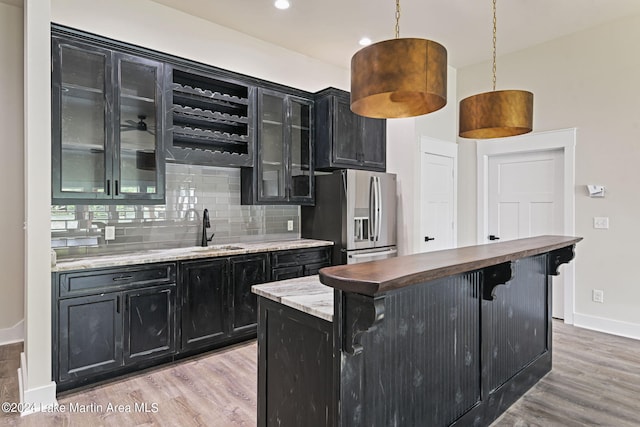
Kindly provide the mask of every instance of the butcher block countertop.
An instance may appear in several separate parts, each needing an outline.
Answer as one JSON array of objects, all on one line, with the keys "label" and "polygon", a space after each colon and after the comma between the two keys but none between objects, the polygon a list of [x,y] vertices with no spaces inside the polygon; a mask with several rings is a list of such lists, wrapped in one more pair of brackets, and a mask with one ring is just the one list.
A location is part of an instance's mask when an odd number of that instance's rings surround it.
[{"label": "butcher block countertop", "polygon": [[539,236],[530,238],[460,248],[406,256],[365,263],[328,267],[321,270],[319,274],[322,283],[333,288],[355,293],[372,296],[383,294],[389,291],[457,274],[540,254],[574,245],[583,239],[579,237],[557,236]]}]

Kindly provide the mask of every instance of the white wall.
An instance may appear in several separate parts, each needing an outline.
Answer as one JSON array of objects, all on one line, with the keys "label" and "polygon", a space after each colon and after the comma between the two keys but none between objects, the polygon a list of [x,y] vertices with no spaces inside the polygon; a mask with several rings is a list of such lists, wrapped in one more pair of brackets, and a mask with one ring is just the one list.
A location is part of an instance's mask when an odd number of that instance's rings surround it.
[{"label": "white wall", "polygon": [[[87,7],[86,0],[52,0],[52,22],[83,30],[222,68],[313,92],[332,86],[348,90],[350,82],[349,71],[285,49],[154,2],[149,0],[115,0],[91,2],[91,7]],[[216,7],[213,1],[211,7]]]},{"label": "white wall", "polygon": [[25,333],[24,352],[21,356],[21,363],[18,371],[21,399],[26,405],[22,413],[29,413],[36,407],[55,404],[55,383],[51,381],[51,315],[50,232],[50,219],[46,211],[50,211],[51,155],[51,77],[50,20],[50,0],[24,0],[24,7],[24,162],[25,231],[24,235],[25,249],[25,293]]},{"label": "white wall", "polygon": [[[636,54],[640,31],[640,16],[635,16],[548,42],[498,59],[498,89],[524,89],[534,92],[534,131],[541,131],[577,127],[576,168],[576,234],[585,238],[577,245],[576,266],[575,324],[640,338],[640,280],[635,270],[640,236],[638,185],[640,181],[640,145],[637,140],[640,129],[640,56]],[[476,188],[475,143],[460,140],[460,174],[459,233],[461,243],[475,243]],[[458,70],[458,100],[490,89],[490,64],[484,63]],[[606,199],[592,199],[586,196],[585,184],[604,184],[607,189]],[[609,216],[610,230],[594,230],[592,224],[593,216]],[[604,289],[604,304],[591,302],[592,289]]]},{"label": "white wall", "polygon": [[437,111],[427,115],[416,117],[416,133],[419,137],[424,136],[449,142],[455,142],[457,135],[457,127],[458,105],[456,94],[457,94],[457,70],[449,65],[447,75],[447,103],[445,107]]},{"label": "white wall", "polygon": [[0,207],[0,237],[0,270],[3,274],[0,303],[0,345],[22,339],[23,335],[22,326],[23,313],[24,275],[23,263],[24,257],[23,227],[24,217],[24,199],[23,190],[24,184],[23,77],[23,9],[21,5],[10,5],[0,1],[0,79],[3,83],[2,98],[0,105],[0,144],[2,151],[0,158],[0,169],[2,184],[0,188],[0,199],[2,203]]},{"label": "white wall", "polygon": [[398,216],[398,247],[399,255],[414,254],[419,247],[420,231],[420,143],[422,135],[445,141],[455,142],[457,130],[456,69],[449,66],[447,78],[447,105],[436,112],[414,118],[398,119],[387,119],[387,172],[397,174]]}]

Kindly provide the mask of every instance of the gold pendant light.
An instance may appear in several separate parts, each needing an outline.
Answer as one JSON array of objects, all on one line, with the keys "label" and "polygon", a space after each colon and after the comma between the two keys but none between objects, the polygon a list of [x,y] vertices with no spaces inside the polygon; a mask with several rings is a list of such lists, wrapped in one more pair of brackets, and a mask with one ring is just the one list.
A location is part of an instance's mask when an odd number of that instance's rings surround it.
[{"label": "gold pendant light", "polygon": [[415,38],[399,38],[399,29],[400,7],[399,0],[396,0],[396,16],[395,39],[375,43],[360,50],[351,59],[351,110],[358,115],[376,118],[398,118],[422,115],[438,110],[446,105],[447,71],[447,53],[445,47],[433,41]]},{"label": "gold pendant light", "polygon": [[496,91],[496,30],[497,26],[496,11],[496,0],[493,1],[493,91],[471,96],[460,101],[459,120],[459,136],[464,138],[483,139],[506,137],[524,134],[532,131],[533,117],[533,94],[527,91],[519,90],[508,90]]}]

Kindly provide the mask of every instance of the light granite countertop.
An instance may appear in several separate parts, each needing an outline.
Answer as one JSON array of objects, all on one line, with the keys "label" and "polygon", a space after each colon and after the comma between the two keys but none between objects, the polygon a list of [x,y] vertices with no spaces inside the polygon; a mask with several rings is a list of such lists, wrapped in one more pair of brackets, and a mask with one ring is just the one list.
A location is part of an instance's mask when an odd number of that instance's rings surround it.
[{"label": "light granite countertop", "polygon": [[257,285],[252,286],[252,292],[260,296],[331,322],[333,321],[334,307],[334,289],[324,285],[320,282],[318,275],[314,275]]},{"label": "light granite countertop", "polygon": [[193,259],[218,257],[284,250],[331,246],[333,242],[320,240],[304,239],[297,239],[293,240],[215,245],[204,247],[199,246],[180,248],[152,250],[109,255],[103,255],[87,257],[62,259],[57,262],[55,266],[50,267],[52,272],[56,272],[130,265]]}]

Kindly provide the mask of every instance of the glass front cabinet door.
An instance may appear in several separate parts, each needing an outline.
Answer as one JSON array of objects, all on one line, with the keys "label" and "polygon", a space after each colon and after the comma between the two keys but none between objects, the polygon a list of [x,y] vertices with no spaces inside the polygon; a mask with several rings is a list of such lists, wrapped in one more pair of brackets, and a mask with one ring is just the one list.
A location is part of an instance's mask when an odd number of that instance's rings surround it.
[{"label": "glass front cabinet door", "polygon": [[162,92],[163,67],[161,63],[76,41],[52,37],[53,74],[52,79],[52,203],[59,204],[90,202],[111,203],[126,203],[131,200],[140,203],[162,203],[164,199],[164,176]]},{"label": "glass front cabinet door", "polygon": [[313,198],[312,117],[313,100],[275,91],[258,88],[258,158],[254,186],[257,190],[254,203],[273,204],[313,204]]}]

